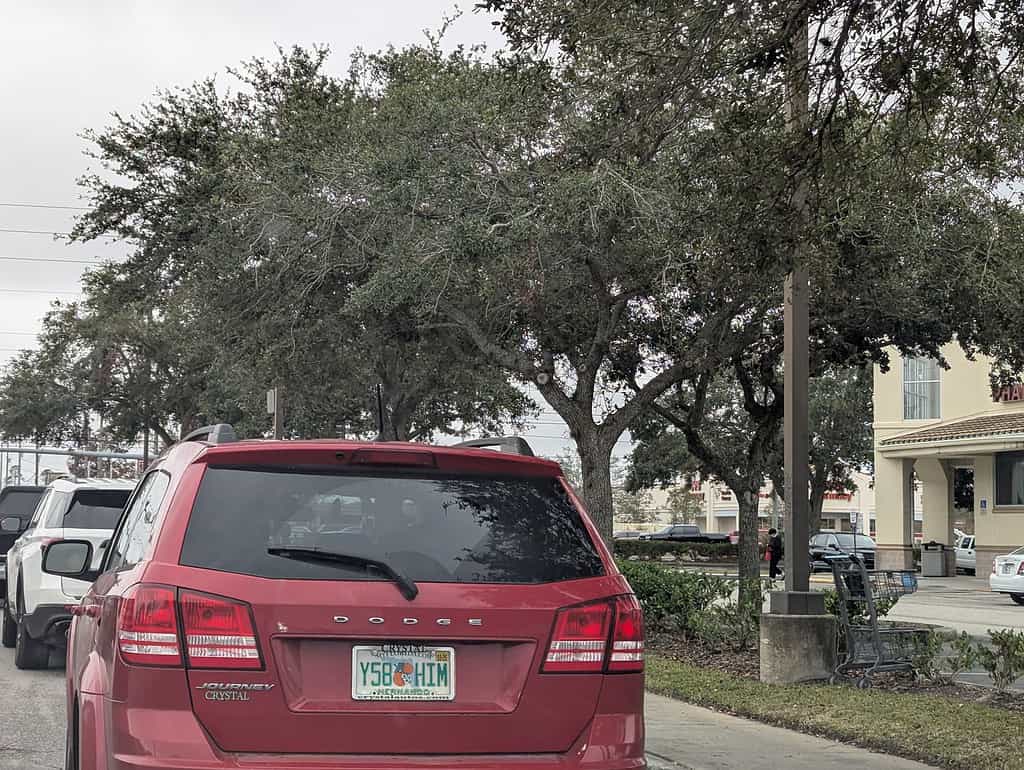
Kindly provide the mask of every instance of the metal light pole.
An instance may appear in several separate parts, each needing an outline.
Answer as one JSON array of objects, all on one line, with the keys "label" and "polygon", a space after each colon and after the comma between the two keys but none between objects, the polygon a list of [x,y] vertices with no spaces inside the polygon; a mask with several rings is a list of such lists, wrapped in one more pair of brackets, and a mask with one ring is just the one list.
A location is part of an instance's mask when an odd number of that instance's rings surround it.
[{"label": "metal light pole", "polygon": [[[785,553],[785,590],[771,594],[771,613],[786,615],[815,615],[824,613],[824,594],[810,591],[809,536],[809,440],[808,388],[809,368],[809,305],[806,236],[802,231],[809,219],[810,188],[804,169],[798,167],[792,201],[797,236],[793,252],[793,265],[785,283],[784,310],[784,367]],[[810,135],[809,82],[808,10],[803,7],[790,39],[791,55],[786,74],[787,130],[796,141],[813,142]]]},{"label": "metal light pole", "polygon": [[784,327],[785,342],[784,421],[785,500],[785,584],[787,592],[807,592],[809,588],[809,563],[807,551],[809,536],[809,438],[808,434],[809,312],[807,273],[804,267],[798,266],[787,277],[785,288]]}]

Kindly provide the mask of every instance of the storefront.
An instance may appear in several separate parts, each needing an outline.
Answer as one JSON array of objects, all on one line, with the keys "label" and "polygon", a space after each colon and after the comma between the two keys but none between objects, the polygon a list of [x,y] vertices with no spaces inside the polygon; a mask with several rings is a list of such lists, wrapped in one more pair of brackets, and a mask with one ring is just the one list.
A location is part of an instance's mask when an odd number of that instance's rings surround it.
[{"label": "storefront", "polygon": [[[1024,543],[1024,383],[993,390],[989,381],[990,362],[982,356],[970,362],[957,345],[943,350],[950,367],[944,370],[933,359],[901,358],[894,353],[890,372],[875,371],[874,383],[875,495],[879,565],[886,567],[910,566],[915,513],[920,516],[923,540],[952,545],[954,527],[975,533],[978,574],[988,574],[994,556],[1004,554]],[[920,512],[915,512],[914,489],[920,484]]]}]

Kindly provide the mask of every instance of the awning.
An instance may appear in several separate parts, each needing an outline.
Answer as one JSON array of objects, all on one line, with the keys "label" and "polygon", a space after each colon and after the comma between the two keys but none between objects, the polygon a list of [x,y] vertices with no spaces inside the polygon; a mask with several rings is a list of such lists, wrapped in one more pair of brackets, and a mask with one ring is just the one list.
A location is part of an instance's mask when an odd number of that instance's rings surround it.
[{"label": "awning", "polygon": [[924,428],[883,439],[878,445],[881,452],[930,447],[942,447],[980,450],[984,448],[999,449],[1006,445],[1024,442],[1024,411],[990,414],[936,423]]}]

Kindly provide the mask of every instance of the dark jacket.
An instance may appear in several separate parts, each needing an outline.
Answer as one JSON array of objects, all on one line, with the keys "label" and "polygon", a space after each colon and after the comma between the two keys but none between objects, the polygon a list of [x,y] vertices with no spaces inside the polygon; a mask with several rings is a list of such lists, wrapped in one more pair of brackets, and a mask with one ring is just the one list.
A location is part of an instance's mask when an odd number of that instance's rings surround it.
[{"label": "dark jacket", "polygon": [[771,555],[773,560],[780,560],[783,555],[783,544],[782,537],[778,534],[772,536],[769,542],[769,546],[771,550]]}]

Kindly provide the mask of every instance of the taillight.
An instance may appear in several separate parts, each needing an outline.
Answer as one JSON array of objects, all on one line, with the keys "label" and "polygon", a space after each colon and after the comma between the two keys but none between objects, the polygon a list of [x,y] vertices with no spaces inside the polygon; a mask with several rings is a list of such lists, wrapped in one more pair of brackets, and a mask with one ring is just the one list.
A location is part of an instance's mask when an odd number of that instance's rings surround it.
[{"label": "taillight", "polygon": [[644,671],[645,643],[642,609],[634,595],[618,596],[615,601],[615,619],[612,636],[610,657],[607,671],[615,673]]},{"label": "taillight", "polygon": [[565,608],[559,611],[542,669],[543,673],[617,673],[642,671],[644,666],[644,638],[642,612],[635,597],[628,595],[589,604]]},{"label": "taillight", "polygon": [[1024,575],[1024,561],[1021,561],[1018,567],[1017,574],[1020,575]]},{"label": "taillight", "polygon": [[128,589],[121,603],[117,628],[118,647],[124,661],[128,664],[154,666],[180,666],[182,661],[180,650],[174,588],[141,584]]},{"label": "taillight", "polygon": [[566,608],[559,611],[543,668],[546,673],[576,672],[599,672],[603,670],[612,616],[612,606],[606,601],[597,603]]},{"label": "taillight", "polygon": [[249,605],[235,600],[194,592],[182,590],[180,597],[181,612],[187,646],[187,660],[190,668],[243,669],[259,669],[263,666],[257,643]]},{"label": "taillight", "polygon": [[[250,609],[247,604],[231,599],[184,590],[179,593],[173,587],[142,584],[129,588],[121,602],[117,633],[119,651],[125,663],[136,665],[172,667],[181,666],[186,659],[189,668],[244,669],[260,669],[263,665],[257,643]],[[181,647],[178,615],[179,605],[186,644],[184,656]]]}]

